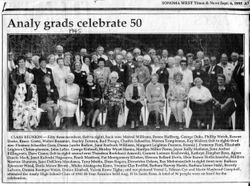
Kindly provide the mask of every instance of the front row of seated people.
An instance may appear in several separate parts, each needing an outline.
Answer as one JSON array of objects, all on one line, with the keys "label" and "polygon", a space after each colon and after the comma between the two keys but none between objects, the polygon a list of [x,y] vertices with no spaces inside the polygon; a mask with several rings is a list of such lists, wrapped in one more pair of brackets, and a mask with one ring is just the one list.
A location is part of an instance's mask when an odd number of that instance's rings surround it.
[{"label": "front row of seated people", "polygon": [[[124,112],[124,105],[129,109],[128,118],[131,128],[135,128],[139,126],[139,119],[141,112],[141,108],[146,105],[148,112],[153,114],[156,128],[160,128],[159,120],[160,116],[164,112],[164,108],[168,103],[176,121],[176,124],[181,130],[184,125],[184,119],[183,110],[187,105],[188,99],[190,102],[190,107],[192,111],[192,118],[196,122],[198,129],[207,126],[211,127],[211,123],[213,112],[216,121],[215,128],[224,128],[229,124],[224,124],[234,111],[235,107],[230,88],[226,86],[225,82],[226,78],[222,73],[217,76],[217,85],[210,93],[209,89],[202,85],[202,80],[198,76],[194,81],[195,86],[190,88],[186,85],[182,83],[183,74],[177,71],[173,77],[174,81],[172,86],[170,86],[168,92],[166,93],[163,85],[158,82],[158,75],[154,73],[151,77],[151,81],[147,84],[146,91],[144,85],[138,82],[138,76],[135,74],[132,75],[132,83],[124,90],[123,84],[117,81],[119,77],[117,72],[110,73],[109,78],[109,83],[105,85],[105,80],[100,78],[98,83],[94,83],[94,78],[92,74],[87,75],[85,90],[81,91],[78,85],[74,83],[75,74],[71,73],[68,74],[65,82],[61,82],[59,92],[51,80],[51,76],[47,74],[43,76],[43,82],[37,87],[32,82],[34,78],[33,74],[27,72],[25,75],[25,82],[18,84],[13,103],[13,107],[14,129],[29,130],[37,127],[39,120],[37,114],[39,106],[45,112],[47,112],[49,123],[49,127],[55,126],[55,119],[58,114],[62,118],[62,123],[61,127],[64,128],[71,124],[74,116],[79,105],[79,100],[82,100],[81,108],[86,117],[85,122],[86,126],[95,127],[97,123],[97,118],[101,112],[107,112],[107,118],[106,123],[111,127],[117,127],[118,118],[120,114]],[[63,121],[69,119],[68,122]],[[127,102],[124,104],[124,99]]]}]

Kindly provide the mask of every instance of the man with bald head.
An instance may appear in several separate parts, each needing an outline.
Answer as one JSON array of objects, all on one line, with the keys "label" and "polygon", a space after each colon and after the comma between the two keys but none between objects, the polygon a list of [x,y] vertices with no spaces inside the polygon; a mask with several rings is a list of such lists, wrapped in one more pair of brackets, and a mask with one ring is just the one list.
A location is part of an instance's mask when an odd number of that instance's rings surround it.
[{"label": "man with bald head", "polygon": [[177,56],[181,57],[181,60],[184,56],[184,51],[182,49],[178,49],[177,54]]},{"label": "man with bald head", "polygon": [[57,60],[57,58],[64,58],[64,52],[63,54],[64,51],[63,46],[59,45],[57,45],[55,50],[56,50],[55,56],[55,60]]},{"label": "man with bald head", "polygon": [[231,82],[231,79],[234,68],[233,65],[228,62],[228,58],[227,54],[223,53],[221,56],[220,63],[218,65],[223,68],[223,75],[224,73],[226,80],[225,78],[225,83],[228,84]]},{"label": "man with bald head", "polygon": [[104,47],[100,46],[98,46],[96,50],[97,57],[98,59],[101,58],[105,59],[106,62],[108,60],[108,58],[104,53]]},{"label": "man with bald head", "polygon": [[142,55],[141,54],[141,50],[139,48],[135,48],[133,51],[133,53],[134,59],[132,60],[136,61],[138,56]]},{"label": "man with bald head", "polygon": [[232,52],[231,57],[231,61],[230,62],[233,66],[235,68],[237,66],[239,57],[239,54],[235,52]]}]

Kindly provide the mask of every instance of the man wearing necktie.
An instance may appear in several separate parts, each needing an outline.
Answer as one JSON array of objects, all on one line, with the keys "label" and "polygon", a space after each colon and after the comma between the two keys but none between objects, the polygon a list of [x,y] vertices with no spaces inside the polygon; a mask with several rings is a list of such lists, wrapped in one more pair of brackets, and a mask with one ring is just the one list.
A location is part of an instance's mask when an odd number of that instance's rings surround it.
[{"label": "man wearing necktie", "polygon": [[120,78],[116,81],[118,82],[122,82],[125,88],[126,88],[126,84],[125,69],[125,65],[123,63],[123,56],[119,54],[117,55],[116,56],[116,65],[115,65],[110,68],[111,72],[116,71],[118,73],[119,77]]},{"label": "man wearing necktie", "polygon": [[209,86],[210,92],[217,84],[217,75],[219,74],[223,74],[223,70],[222,67],[221,67],[217,65],[217,61],[216,56],[214,56],[214,55],[210,57],[210,65],[206,68],[205,69],[205,70],[208,74],[209,82]]}]

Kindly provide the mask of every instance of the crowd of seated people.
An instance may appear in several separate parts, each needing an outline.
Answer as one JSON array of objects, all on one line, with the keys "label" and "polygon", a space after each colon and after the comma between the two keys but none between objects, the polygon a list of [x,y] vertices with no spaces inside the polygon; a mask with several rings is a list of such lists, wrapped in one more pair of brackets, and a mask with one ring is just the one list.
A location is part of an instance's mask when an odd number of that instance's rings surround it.
[{"label": "crowd of seated people", "polygon": [[[195,54],[189,53],[185,54],[182,49],[178,49],[175,55],[169,55],[168,50],[163,48],[159,54],[153,47],[147,51],[141,51],[138,47],[129,52],[122,48],[106,51],[100,46],[90,54],[86,48],[82,48],[79,53],[65,52],[63,46],[57,45],[54,53],[47,56],[34,55],[29,52],[24,55],[15,56],[12,52],[8,53],[9,91],[9,106],[11,128],[21,130],[32,130],[39,125],[39,108],[48,116],[48,129],[67,128],[74,124],[77,110],[84,115],[80,125],[94,128],[100,123],[99,118],[101,114],[106,116],[105,122],[108,127],[115,128],[123,121],[132,129],[142,126],[141,120],[142,112],[148,112],[154,127],[158,129],[165,124],[165,119],[162,125],[160,119],[165,113],[167,108],[171,110],[172,115],[169,126],[173,126],[181,130],[185,127],[184,108],[189,107],[192,111],[192,118],[190,128],[211,129],[213,124],[215,129],[232,129],[232,114],[236,112],[236,129],[244,129],[244,55],[232,52],[230,58],[225,52],[218,57],[214,55],[207,56],[200,50]],[[124,113],[125,107],[128,111],[127,119],[120,120]],[[59,125],[56,123],[59,117]]]}]

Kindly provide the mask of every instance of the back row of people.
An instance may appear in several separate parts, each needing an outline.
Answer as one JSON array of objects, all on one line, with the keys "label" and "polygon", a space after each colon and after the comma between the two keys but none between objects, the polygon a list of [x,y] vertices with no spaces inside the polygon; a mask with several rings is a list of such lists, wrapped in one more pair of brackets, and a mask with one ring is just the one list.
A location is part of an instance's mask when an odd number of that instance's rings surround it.
[{"label": "back row of people", "polygon": [[[35,56],[31,57],[33,63],[30,63],[24,58],[20,56],[17,60],[17,68],[13,66],[10,69],[10,101],[14,101],[14,96],[18,84],[26,82],[24,77],[27,72],[32,73],[34,77],[33,83],[37,85],[39,100],[37,105],[47,111],[49,116],[51,125],[53,125],[58,108],[55,106],[56,102],[46,105],[51,102],[51,92],[58,92],[58,96],[53,95],[64,99],[62,95],[65,95],[72,90],[76,92],[74,97],[82,99],[87,120],[87,125],[94,126],[99,113],[95,111],[100,109],[100,105],[98,99],[92,101],[93,94],[92,90],[102,88],[99,99],[104,98],[105,86],[111,86],[110,82],[112,82],[111,76],[116,76],[120,88],[113,87],[114,90],[106,94],[106,96],[114,92],[110,98],[117,97],[119,91],[123,97],[127,88],[132,91],[130,86],[135,75],[138,83],[145,88],[154,85],[153,81],[152,74],[157,74],[157,80],[164,90],[163,96],[164,100],[171,91],[175,92],[179,88],[176,88],[176,74],[182,73],[181,82],[185,88],[187,93],[194,84],[193,79],[199,78],[211,93],[214,87],[218,86],[217,76],[223,74],[225,78],[225,85],[229,86],[231,90],[235,90],[234,99],[239,102],[244,98],[244,84],[242,85],[244,78],[244,69],[243,56],[236,53],[232,53],[232,63],[228,62],[226,54],[221,55],[220,63],[218,64],[215,56],[208,57],[198,52],[195,61],[192,54],[182,55],[182,51],[178,51],[178,55],[174,57],[170,57],[163,55],[159,58],[152,50],[148,55],[140,56],[140,49],[135,49],[132,53],[124,51],[114,51],[113,54],[116,54],[113,60],[103,54],[103,47],[98,47],[99,55],[94,55],[91,57],[87,54],[83,56],[75,56],[75,60],[72,64],[68,53],[55,55],[51,55],[46,58]],[[174,107],[173,102],[171,107],[178,123],[182,123],[180,111],[183,109],[178,102]],[[68,91],[69,75],[73,81],[72,83],[77,85],[80,89],[71,87]],[[153,105],[153,111],[157,110],[156,118],[158,118],[158,113],[162,112],[159,106],[155,109]],[[111,112],[117,113],[121,109],[116,109],[113,106]],[[140,101],[136,101],[137,107],[142,103],[140,98]],[[88,109],[87,104],[91,102],[91,109]],[[49,95],[49,101],[43,98]],[[68,111],[66,111],[62,116],[67,116]],[[158,92],[152,91],[152,95]],[[138,93],[134,92],[137,98]],[[74,105],[77,103],[71,100]],[[92,100],[86,99],[86,96]],[[70,102],[67,99],[63,101]],[[161,105],[164,106],[163,100]],[[137,127],[138,120],[135,124]],[[130,103],[128,100],[128,108]],[[149,99],[150,96],[145,96]],[[153,90],[158,89],[149,88]],[[93,122],[91,124],[91,117]]]}]

